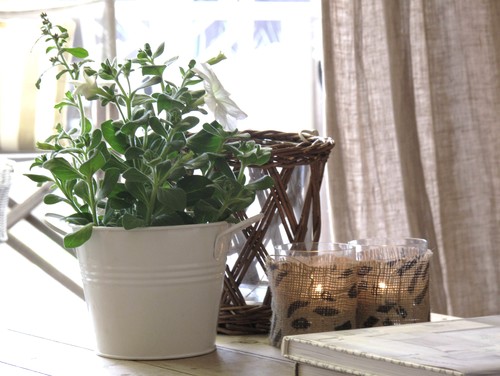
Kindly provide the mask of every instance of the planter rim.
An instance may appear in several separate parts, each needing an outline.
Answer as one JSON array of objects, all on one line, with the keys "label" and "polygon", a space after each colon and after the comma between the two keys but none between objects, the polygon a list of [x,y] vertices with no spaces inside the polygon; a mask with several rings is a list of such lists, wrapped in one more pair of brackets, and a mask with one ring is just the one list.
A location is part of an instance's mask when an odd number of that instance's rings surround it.
[{"label": "planter rim", "polygon": [[[230,224],[226,221],[220,221],[218,222],[214,222],[198,224],[171,225],[155,226],[139,227],[129,230],[125,230],[124,227],[106,226],[94,226],[93,231],[126,231],[130,232],[153,231],[163,231],[166,229],[180,229],[198,227],[217,227],[223,224]],[[80,225],[68,224],[70,227],[75,228],[81,227]]]}]

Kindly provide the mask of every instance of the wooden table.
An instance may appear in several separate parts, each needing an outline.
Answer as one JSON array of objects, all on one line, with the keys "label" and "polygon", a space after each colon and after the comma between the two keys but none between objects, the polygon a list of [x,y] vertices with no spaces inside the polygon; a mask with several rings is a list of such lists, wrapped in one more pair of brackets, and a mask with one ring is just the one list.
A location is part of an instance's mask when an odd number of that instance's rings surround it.
[{"label": "wooden table", "polygon": [[[104,358],[95,354],[93,331],[85,303],[10,249],[4,242],[0,247],[0,376],[156,376],[173,375],[177,376],[200,375],[265,375],[280,376],[293,375],[293,364],[282,357],[278,349],[267,344],[267,336],[217,336],[217,351],[207,355],[185,359],[162,361],[122,361]],[[79,278],[78,266],[68,262],[67,268],[75,279]]]},{"label": "wooden table", "polygon": [[[210,354],[192,358],[163,361],[123,361],[104,358],[95,354],[93,332],[85,303],[56,282],[46,276],[30,263],[25,262],[17,253],[10,250],[6,244],[0,244],[0,376],[162,376],[166,375],[179,376],[195,375],[278,376],[294,375],[294,364],[281,356],[280,350],[267,344],[267,335],[253,336],[217,336],[217,350]],[[79,271],[75,262],[69,262],[67,267],[75,280],[79,278]],[[433,314],[432,320],[443,318]]]},{"label": "wooden table", "polygon": [[184,359],[155,361],[128,361],[108,359],[95,354],[91,348],[83,346],[76,341],[62,341],[11,330],[5,329],[0,332],[0,375],[11,376],[38,376],[42,375],[59,376],[125,376],[202,375],[206,376],[217,375],[264,375],[277,376],[294,374],[294,364],[282,357],[279,350],[267,344],[267,337],[262,335],[240,336],[219,336],[217,340],[217,350],[207,355]]},{"label": "wooden table", "polygon": [[[195,375],[214,376],[234,375],[243,376],[247,375],[270,376],[294,375],[294,363],[283,358],[279,349],[269,346],[266,335],[231,336],[219,335],[217,339],[217,350],[207,355],[182,359],[154,361],[128,361],[109,359],[96,355],[92,349],[91,332],[86,331],[84,321],[80,330],[73,333],[60,333],[38,335],[17,330],[7,329],[0,330],[0,376],[38,376],[42,375],[61,376],[160,376],[168,375],[177,376]],[[433,315],[433,320],[451,319],[449,316]]]}]

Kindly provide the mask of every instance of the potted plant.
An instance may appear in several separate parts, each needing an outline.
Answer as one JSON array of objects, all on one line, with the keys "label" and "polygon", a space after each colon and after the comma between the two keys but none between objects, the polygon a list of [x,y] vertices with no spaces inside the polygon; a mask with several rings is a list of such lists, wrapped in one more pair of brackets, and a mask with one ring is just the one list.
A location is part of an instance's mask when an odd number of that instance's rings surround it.
[{"label": "potted plant", "polygon": [[[177,58],[162,60],[164,46],[153,49],[147,44],[138,51],[136,58],[121,62],[106,60],[95,66],[84,48],[68,46],[69,35],[64,27],[52,24],[46,14],[42,13],[42,38],[48,45],[46,50],[53,67],[60,70],[56,78],[67,77],[74,87],[55,108],[75,108],[79,115],[79,127],[71,128],[58,124],[54,135],[36,145],[44,153],[33,161],[32,167],[44,172],[26,175],[38,184],[50,182],[58,189],[44,197],[45,204],[67,203],[73,212],[63,217],[74,229],[64,237],[65,247],[76,248],[81,268],[85,295],[96,333],[98,354],[127,359],[156,359],[197,355],[214,350],[217,318],[228,237],[236,229],[234,213],[246,209],[253,201],[256,191],[273,185],[270,177],[248,183],[245,173],[246,166],[266,164],[270,156],[270,149],[258,146],[248,135],[237,130],[234,122],[246,116],[231,99],[210,67],[226,58],[222,54],[200,65],[191,59],[186,68],[179,68],[181,81],[178,85],[167,74]],[[119,116],[94,125],[88,113],[88,104],[94,102],[111,109]],[[208,113],[205,106],[214,113],[215,121],[200,122]],[[228,164],[229,160],[237,160],[238,170]]]}]

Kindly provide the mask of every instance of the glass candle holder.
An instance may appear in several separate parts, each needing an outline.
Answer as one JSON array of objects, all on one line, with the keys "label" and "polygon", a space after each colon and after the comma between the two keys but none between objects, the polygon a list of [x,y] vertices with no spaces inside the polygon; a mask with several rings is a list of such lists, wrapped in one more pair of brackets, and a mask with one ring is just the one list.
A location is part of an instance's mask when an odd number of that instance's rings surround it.
[{"label": "glass candle holder", "polygon": [[270,333],[270,343],[275,346],[280,346],[282,337],[290,335],[338,330],[355,328],[356,322],[357,292],[357,265],[355,252],[353,247],[342,243],[292,243],[274,247],[276,251],[274,256],[269,256],[266,261],[266,271],[272,296],[272,317]]},{"label": "glass candle holder", "polygon": [[360,328],[367,327],[413,323],[430,321],[429,278],[429,270],[432,254],[425,239],[409,238],[393,239],[359,239],[348,242],[356,249],[356,257],[359,263],[358,270],[358,301],[356,325]]}]

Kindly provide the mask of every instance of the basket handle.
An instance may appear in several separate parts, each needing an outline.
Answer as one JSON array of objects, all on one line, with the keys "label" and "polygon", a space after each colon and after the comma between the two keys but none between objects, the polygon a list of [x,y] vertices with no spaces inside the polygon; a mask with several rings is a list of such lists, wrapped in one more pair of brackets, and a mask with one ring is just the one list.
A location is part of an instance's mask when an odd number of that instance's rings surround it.
[{"label": "basket handle", "polygon": [[233,234],[239,230],[243,229],[258,221],[264,217],[264,213],[260,213],[249,218],[237,223],[232,225],[228,228],[217,235],[214,246],[214,259],[219,260],[226,253],[225,248],[225,244],[229,241],[228,237]]}]

